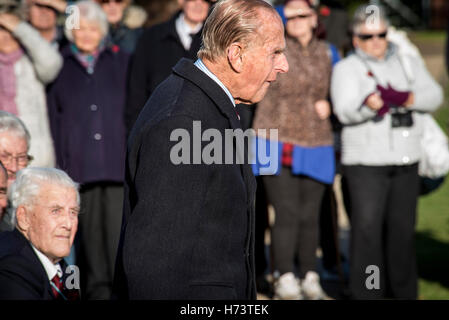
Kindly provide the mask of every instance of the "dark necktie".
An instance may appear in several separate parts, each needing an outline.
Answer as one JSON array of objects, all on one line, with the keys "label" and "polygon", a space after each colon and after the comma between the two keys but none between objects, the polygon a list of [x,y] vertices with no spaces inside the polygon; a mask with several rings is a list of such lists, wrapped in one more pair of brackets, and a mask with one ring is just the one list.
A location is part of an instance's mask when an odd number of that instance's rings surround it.
[{"label": "dark necktie", "polygon": [[51,281],[53,283],[52,287],[52,291],[56,300],[64,300],[75,301],[79,301],[80,299],[79,290],[75,289],[70,290],[66,288],[58,275],[55,275]]},{"label": "dark necktie", "polygon": [[62,299],[61,292],[62,294],[63,288],[63,284],[59,276],[57,275],[56,275],[52,278],[51,282],[53,283],[52,287],[52,291],[54,296],[57,300]]}]

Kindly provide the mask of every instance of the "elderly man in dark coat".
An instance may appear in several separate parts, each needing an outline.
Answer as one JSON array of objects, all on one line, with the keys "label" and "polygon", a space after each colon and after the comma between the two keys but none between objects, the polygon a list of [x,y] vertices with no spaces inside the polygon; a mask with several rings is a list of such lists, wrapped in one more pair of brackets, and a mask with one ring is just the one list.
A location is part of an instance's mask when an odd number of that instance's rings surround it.
[{"label": "elderly man in dark coat", "polygon": [[[218,150],[224,144],[220,137],[225,137],[225,130],[235,130],[241,127],[235,108],[236,103],[256,103],[262,99],[271,82],[276,80],[277,73],[288,72],[288,64],[283,52],[285,45],[282,21],[273,8],[263,0],[224,0],[217,3],[205,24],[203,34],[203,46],[196,62],[183,59],[174,67],[172,75],[159,86],[145,106],[129,137],[126,171],[124,214],[116,269],[115,292],[120,299],[255,299],[253,244],[254,246],[254,206],[255,180],[248,162],[240,165],[238,161],[229,161],[222,165],[220,159],[236,153],[236,148],[232,142],[209,164],[205,147],[201,153],[206,134],[214,133],[214,142]],[[188,146],[181,151],[182,162],[178,161],[178,143],[184,143]],[[177,143],[179,136],[188,138]],[[193,135],[193,147],[189,141]]]},{"label": "elderly man in dark coat", "polygon": [[33,167],[20,170],[15,181],[8,192],[10,202],[15,215],[15,230],[0,233],[0,300],[79,300],[79,282],[80,274],[75,266],[67,266],[63,258],[69,254],[77,230],[80,198],[77,184],[64,172],[58,169]]}]

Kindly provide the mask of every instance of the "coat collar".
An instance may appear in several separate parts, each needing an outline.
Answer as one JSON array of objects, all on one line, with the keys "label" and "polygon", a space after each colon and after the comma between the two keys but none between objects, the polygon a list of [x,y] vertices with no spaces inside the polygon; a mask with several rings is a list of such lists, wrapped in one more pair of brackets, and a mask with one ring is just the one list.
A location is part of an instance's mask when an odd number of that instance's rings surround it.
[{"label": "coat collar", "polygon": [[[173,67],[173,72],[177,75],[191,82],[197,86],[212,100],[223,115],[228,118],[232,129],[239,129],[243,130],[235,109],[227,94],[224,91],[216,82],[195,66],[191,60],[183,58]],[[248,164],[241,165],[241,170],[246,186],[248,206],[252,207],[254,203],[254,200],[256,184],[254,176],[250,165]],[[245,151],[244,157],[247,158],[247,151]],[[250,219],[254,218],[250,214]]]},{"label": "coat collar", "polygon": [[223,115],[224,114],[230,122],[232,128],[235,129],[242,128],[235,109],[228,96],[220,86],[203,72],[195,66],[191,60],[183,58],[173,67],[173,72],[177,75],[191,82],[200,88],[216,105]]},{"label": "coat collar", "polygon": [[14,229],[13,233],[19,244],[22,248],[20,254],[26,258],[30,263],[30,269],[33,269],[32,273],[37,276],[42,287],[42,292],[46,292],[48,294],[45,296],[53,298],[53,294],[49,282],[47,274],[44,267],[41,263],[39,259],[33,249],[29,241],[25,238],[23,234],[18,231],[18,229]]}]

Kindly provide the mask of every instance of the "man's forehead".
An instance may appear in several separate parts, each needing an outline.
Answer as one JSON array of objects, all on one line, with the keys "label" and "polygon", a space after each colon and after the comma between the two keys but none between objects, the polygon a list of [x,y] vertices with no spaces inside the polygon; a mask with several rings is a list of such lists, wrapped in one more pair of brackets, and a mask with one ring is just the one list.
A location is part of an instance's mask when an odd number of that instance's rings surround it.
[{"label": "man's forehead", "polygon": [[267,26],[261,28],[260,33],[264,38],[264,44],[262,44],[270,50],[275,49],[281,49],[285,48],[285,44],[284,31],[282,24],[278,25],[279,24],[271,24],[271,27]]},{"label": "man's forehead", "polygon": [[75,201],[77,192],[74,188],[56,183],[43,182],[40,186],[39,194],[37,195],[36,200],[43,199],[50,205],[58,204],[62,206],[73,205],[69,203],[74,197]]}]

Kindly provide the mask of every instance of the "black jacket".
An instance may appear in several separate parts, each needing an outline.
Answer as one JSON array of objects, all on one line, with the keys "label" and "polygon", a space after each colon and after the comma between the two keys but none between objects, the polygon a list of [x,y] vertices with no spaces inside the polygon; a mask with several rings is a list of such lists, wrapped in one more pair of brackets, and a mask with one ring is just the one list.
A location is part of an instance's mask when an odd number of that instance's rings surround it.
[{"label": "black jacket", "polygon": [[[26,238],[16,229],[13,231],[0,233],[0,300],[55,300],[53,295],[49,280],[46,272],[40,261]],[[60,262],[63,272],[67,266],[63,260]],[[64,284],[67,275],[65,274],[62,279]]]},{"label": "black jacket", "polygon": [[109,37],[113,44],[117,45],[125,52],[131,55],[134,51],[139,38],[143,32],[143,28],[136,28],[132,29],[128,27],[121,21],[117,26],[109,25]]},{"label": "black jacket", "polygon": [[192,39],[192,43],[189,51],[185,50],[180,40],[175,26],[175,22],[179,15],[179,12],[169,21],[154,26],[145,31],[139,39],[131,64],[128,83],[128,95],[126,111],[125,113],[126,125],[129,132],[143,107],[154,90],[162,81],[170,75],[172,67],[183,57],[191,59],[195,59],[201,44],[201,29]]},{"label": "black jacket", "polygon": [[193,121],[201,121],[201,129],[216,128],[224,136],[225,129],[240,129],[240,124],[231,101],[223,90],[189,60],[183,58],[173,69],[173,74],[158,87],[143,109],[130,135],[128,146],[125,185],[124,215],[117,261],[114,291],[117,298],[133,299],[255,299],[253,247],[254,243],[254,212],[255,180],[249,164],[190,164],[174,165],[170,159],[171,148],[179,142],[170,140],[170,134],[177,129],[184,129],[193,137]]}]

